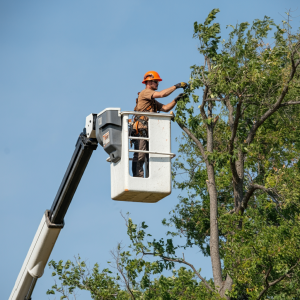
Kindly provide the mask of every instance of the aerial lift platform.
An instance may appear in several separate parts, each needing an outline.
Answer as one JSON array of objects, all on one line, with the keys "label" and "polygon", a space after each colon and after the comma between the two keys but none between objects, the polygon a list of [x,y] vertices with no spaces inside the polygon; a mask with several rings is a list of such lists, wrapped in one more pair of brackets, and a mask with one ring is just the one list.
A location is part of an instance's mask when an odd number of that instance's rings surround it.
[{"label": "aerial lift platform", "polygon": [[[111,174],[111,196],[113,200],[123,201],[153,203],[157,202],[171,193],[171,158],[175,156],[171,151],[171,114],[164,114],[126,111],[122,113],[120,108],[108,108],[97,114],[91,114],[86,117],[86,124],[76,143],[74,152],[71,159],[50,210],[46,210],[43,216],[13,288],[9,300],[31,300],[32,294],[38,278],[42,276],[46,265],[59,234],[64,225],[64,218],[92,154],[97,148],[99,143],[110,156],[106,159],[110,164]],[[143,152],[149,155],[148,167],[149,173],[147,177],[143,178],[130,176],[131,152]],[[142,115],[148,117],[148,133],[147,137],[130,136],[132,120],[129,115]],[[149,141],[149,150],[130,150],[130,140],[137,140],[142,139]]]}]

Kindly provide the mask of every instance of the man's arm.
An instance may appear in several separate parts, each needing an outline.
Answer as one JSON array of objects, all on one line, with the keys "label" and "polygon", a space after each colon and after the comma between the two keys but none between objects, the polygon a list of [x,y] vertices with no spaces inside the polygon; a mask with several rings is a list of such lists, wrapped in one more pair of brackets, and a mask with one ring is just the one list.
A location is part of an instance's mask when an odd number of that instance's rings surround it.
[{"label": "man's arm", "polygon": [[152,98],[161,98],[165,97],[169,95],[175,90],[178,88],[182,88],[184,89],[188,87],[189,86],[188,84],[184,82],[181,82],[169,88],[163,90],[159,92],[154,92],[154,95],[153,93]]},{"label": "man's arm", "polygon": [[168,112],[176,105],[178,101],[182,100],[182,99],[184,96],[184,94],[182,93],[180,94],[176,97],[175,98],[173,101],[166,105],[162,105],[162,107],[161,107],[160,111],[167,112]]},{"label": "man's arm", "polygon": [[176,104],[175,100],[174,100],[168,104],[161,106],[163,107],[159,110],[165,112],[169,112]]},{"label": "man's arm", "polygon": [[161,98],[169,96],[172,92],[176,90],[176,86],[172,86],[172,87],[165,89],[159,92],[154,92],[154,95],[153,93],[152,98]]}]

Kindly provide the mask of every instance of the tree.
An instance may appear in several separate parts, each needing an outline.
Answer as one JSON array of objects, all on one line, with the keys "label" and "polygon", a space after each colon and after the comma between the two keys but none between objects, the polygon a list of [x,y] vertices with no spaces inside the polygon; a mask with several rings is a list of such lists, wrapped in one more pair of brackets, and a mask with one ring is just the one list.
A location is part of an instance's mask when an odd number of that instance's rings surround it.
[{"label": "tree", "polygon": [[[295,164],[299,158],[299,83],[300,45],[299,34],[293,35],[288,21],[283,28],[275,24],[270,18],[266,17],[262,20],[255,20],[250,28],[248,23],[242,23],[232,28],[228,41],[221,42],[222,46],[220,51],[220,24],[211,24],[218,10],[213,10],[203,24],[194,24],[194,37],[199,38],[200,44],[199,51],[204,57],[204,66],[192,66],[191,91],[195,103],[199,103],[199,97],[192,92],[196,89],[203,88],[202,100],[197,113],[193,106],[188,106],[189,98],[178,106],[176,121],[186,134],[185,138],[187,143],[182,144],[181,151],[187,156],[186,165],[179,161],[176,168],[188,171],[188,177],[185,182],[177,183],[179,187],[193,191],[191,198],[182,200],[183,206],[177,206],[177,213],[171,220],[175,223],[177,228],[186,232],[188,245],[195,243],[201,247],[204,253],[211,256],[215,287],[223,297],[225,287],[231,289],[233,277],[237,288],[246,288],[246,293],[259,299],[274,285],[278,284],[298,266],[300,256],[297,249],[298,213],[299,190],[297,186],[299,178],[299,167]],[[294,239],[295,244],[289,246],[293,257],[276,258],[276,254],[268,251],[262,252],[264,248],[281,241],[280,252],[286,242]],[[273,48],[265,41],[273,26],[275,30]],[[196,217],[188,208],[199,195],[202,200],[195,209]],[[240,273],[247,273],[250,268],[254,274],[247,274],[244,280],[240,280]],[[295,231],[295,237],[283,233],[284,229],[291,234]],[[295,190],[287,191],[287,183]],[[255,277],[253,284],[248,275]],[[223,271],[221,259],[224,263]],[[209,248],[205,247],[208,241]]]},{"label": "tree", "polygon": [[[174,246],[172,239],[147,242],[146,224],[135,225],[130,218],[126,218],[127,232],[132,242],[131,251],[122,251],[120,246],[114,256],[118,271],[122,276],[108,279],[117,282],[123,275],[124,289],[116,284],[118,291],[111,291],[120,299],[157,299],[244,299],[296,299],[300,297],[300,207],[299,203],[300,189],[300,123],[299,74],[300,54],[300,33],[291,33],[290,14],[280,27],[267,17],[262,20],[254,20],[253,24],[243,23],[233,26],[227,41],[221,40],[219,23],[212,23],[219,10],[213,9],[203,24],[194,23],[194,38],[199,39],[199,51],[205,60],[202,66],[192,65],[190,85],[183,100],[177,104],[175,120],[184,132],[180,142],[180,156],[174,164],[175,187],[187,191],[173,211],[169,220],[162,221],[166,225],[174,225],[176,230],[167,234],[185,238],[185,244]],[[180,247],[199,247],[204,254],[211,257],[213,276],[212,280],[206,280],[192,263],[176,256],[175,250]],[[171,270],[178,264],[185,266],[174,272],[173,277],[152,278],[165,270]],[[175,176],[183,172],[186,177],[181,182]],[[270,44],[269,35],[274,32],[274,40]],[[145,260],[150,256],[154,257],[154,261]]]}]

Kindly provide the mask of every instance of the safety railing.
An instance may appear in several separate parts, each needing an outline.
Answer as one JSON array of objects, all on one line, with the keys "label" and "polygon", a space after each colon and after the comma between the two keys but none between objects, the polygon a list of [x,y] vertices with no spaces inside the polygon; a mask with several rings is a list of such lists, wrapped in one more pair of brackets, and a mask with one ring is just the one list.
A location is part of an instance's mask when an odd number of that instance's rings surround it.
[{"label": "safety railing", "polygon": [[[162,155],[167,155],[172,157],[170,158],[174,158],[177,155],[173,153],[158,152],[145,150],[131,150],[130,148],[129,152],[140,153],[144,153]],[[157,116],[158,113],[145,112],[133,111],[135,112],[124,111],[126,112],[122,112],[121,115],[139,115],[151,117],[152,116]],[[141,137],[129,136],[128,139],[131,140],[145,140],[150,141],[150,138],[148,137]],[[159,117],[168,118],[172,117],[172,115],[166,114],[159,114]],[[131,160],[130,157],[129,159]]]},{"label": "safety railing", "polygon": [[141,150],[129,150],[129,152],[145,153],[148,153],[160,155],[167,155],[172,157],[172,158],[176,156],[176,154],[172,153],[157,152],[153,151]]},{"label": "safety railing", "polygon": [[[173,153],[161,152],[160,152],[145,150],[140,150],[128,149],[128,152],[139,153],[144,153],[160,155],[164,155],[169,156],[172,158],[173,158],[177,155]],[[151,117],[152,116],[157,116],[158,113],[145,112],[131,111],[125,111],[120,113],[122,117],[122,115],[139,115]],[[132,136],[128,136],[128,140],[145,140],[150,141],[150,138],[148,137],[142,137]],[[159,117],[165,118],[169,118],[173,116],[169,114],[159,114]],[[109,156],[106,160],[107,162],[111,162],[110,157]],[[129,160],[132,160],[132,158],[129,158]]]}]

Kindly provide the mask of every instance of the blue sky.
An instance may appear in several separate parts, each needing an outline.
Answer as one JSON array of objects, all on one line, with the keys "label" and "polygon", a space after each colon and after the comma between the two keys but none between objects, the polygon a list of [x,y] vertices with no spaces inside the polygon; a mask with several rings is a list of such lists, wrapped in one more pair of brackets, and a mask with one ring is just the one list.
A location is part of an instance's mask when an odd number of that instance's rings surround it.
[{"label": "blue sky", "polygon": [[[226,25],[263,18],[266,14],[279,23],[288,9],[298,9],[298,0],[250,1],[145,1],[141,0],[119,1],[78,1],[74,0],[52,1],[1,1],[0,6],[0,196],[1,210],[0,227],[1,246],[0,250],[1,264],[0,286],[2,299],[8,298],[37,228],[45,210],[50,208],[74,149],[78,134],[82,131],[87,114],[100,112],[107,107],[119,107],[123,110],[134,110],[136,93],[143,89],[142,78],[147,70],[157,70],[162,78],[161,89],[189,79],[191,65],[203,63],[197,51],[197,41],[192,38],[194,21],[202,22],[213,7],[221,9],[217,19],[222,28],[222,38],[226,38]],[[129,244],[120,211],[130,212],[133,221],[139,223],[145,220],[155,237],[164,237],[167,229],[160,224],[178,202],[176,190],[167,198],[156,204],[123,203],[110,200],[110,175],[109,164],[105,161],[107,155],[100,146],[91,159],[65,219],[66,224],[59,237],[51,256],[55,260],[72,258],[78,253],[91,264],[98,262],[103,269],[110,258],[110,252],[121,240],[125,246]],[[202,269],[202,274],[207,277],[211,276],[210,258],[204,258],[196,249],[185,252],[185,259]],[[32,299],[48,299],[45,292],[53,283],[51,272],[47,266],[44,276],[38,280]],[[176,124],[172,124],[172,150],[176,152],[177,146],[174,138],[181,133]],[[167,103],[180,92],[176,92],[162,103]],[[293,20],[294,27],[300,27],[299,18]],[[81,299],[87,299],[83,292]],[[299,10],[294,13],[299,16]]]}]

